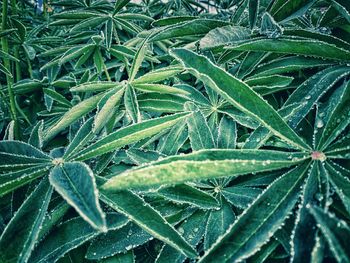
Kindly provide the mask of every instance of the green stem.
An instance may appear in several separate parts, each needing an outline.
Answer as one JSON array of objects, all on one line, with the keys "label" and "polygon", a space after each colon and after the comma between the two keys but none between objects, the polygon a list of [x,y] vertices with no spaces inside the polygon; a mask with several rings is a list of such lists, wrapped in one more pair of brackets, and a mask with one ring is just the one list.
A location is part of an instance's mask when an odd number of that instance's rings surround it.
[{"label": "green stem", "polygon": [[[14,122],[15,135],[18,139],[19,133],[18,126],[18,122],[16,108],[15,99],[13,89],[13,77],[6,74],[6,78],[8,91],[10,103],[10,107],[11,117]],[[3,31],[7,29],[8,6],[8,0],[4,0],[6,1],[3,1],[2,16],[2,23],[1,28]],[[2,49],[5,53],[9,53],[8,39],[6,37],[2,37],[4,38],[1,38]],[[11,72],[11,66],[10,62],[8,58],[3,58],[4,66],[9,70],[7,71]]]},{"label": "green stem", "polygon": [[104,71],[108,81],[111,81],[110,74],[109,76],[108,70],[104,62],[103,65]]},{"label": "green stem", "polygon": [[[21,62],[17,61],[15,63],[16,78],[16,82],[18,82],[20,79],[21,81],[21,70],[20,63]],[[19,49],[19,48],[17,45],[14,50],[14,56],[19,60],[20,60]]]}]

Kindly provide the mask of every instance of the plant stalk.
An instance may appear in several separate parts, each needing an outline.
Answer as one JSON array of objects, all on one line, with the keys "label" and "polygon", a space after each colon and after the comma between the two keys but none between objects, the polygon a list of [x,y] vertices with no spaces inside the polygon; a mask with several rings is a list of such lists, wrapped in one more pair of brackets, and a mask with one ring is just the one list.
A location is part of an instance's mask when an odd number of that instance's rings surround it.
[{"label": "plant stalk", "polygon": [[[15,136],[17,138],[19,137],[18,122],[17,116],[15,99],[13,89],[13,77],[8,75],[6,75],[7,86],[10,104],[10,109],[11,117],[14,122],[14,126]],[[7,28],[8,6],[8,0],[4,0],[3,2],[2,11],[2,22],[1,27],[2,31],[6,30]],[[4,36],[1,40],[2,49],[5,53],[9,53],[8,39]],[[10,73],[11,71],[11,66],[10,62],[8,58],[3,58],[4,65],[7,69]]]}]

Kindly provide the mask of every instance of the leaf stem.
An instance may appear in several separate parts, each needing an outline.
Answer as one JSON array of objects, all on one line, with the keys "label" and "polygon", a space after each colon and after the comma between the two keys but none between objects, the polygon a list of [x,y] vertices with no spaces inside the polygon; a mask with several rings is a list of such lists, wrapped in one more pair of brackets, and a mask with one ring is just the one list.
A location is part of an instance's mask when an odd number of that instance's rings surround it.
[{"label": "leaf stem", "polygon": [[[11,117],[14,122],[14,127],[15,135],[18,139],[19,133],[18,126],[18,122],[16,109],[15,100],[13,89],[13,76],[7,75],[6,74],[6,78],[8,91],[10,103],[10,107]],[[3,1],[2,12],[2,23],[1,28],[4,32],[7,28],[8,6],[8,0],[4,0],[6,1]],[[9,53],[8,39],[4,36],[1,40],[2,49],[5,53]],[[4,57],[3,60],[5,68],[10,72],[11,72],[11,67],[10,62],[8,58]]]}]

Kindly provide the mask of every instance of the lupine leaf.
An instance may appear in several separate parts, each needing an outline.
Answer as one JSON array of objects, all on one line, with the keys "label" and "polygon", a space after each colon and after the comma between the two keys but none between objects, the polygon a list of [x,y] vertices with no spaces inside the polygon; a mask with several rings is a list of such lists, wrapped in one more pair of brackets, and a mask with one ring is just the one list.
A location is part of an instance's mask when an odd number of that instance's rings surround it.
[{"label": "lupine leaf", "polygon": [[338,262],[350,262],[350,256],[349,251],[347,248],[348,241],[350,236],[350,229],[346,222],[338,219],[332,214],[328,213],[317,207],[313,207],[311,206],[309,210],[314,217],[318,224],[318,226],[325,238],[331,250]]},{"label": "lupine leaf", "polygon": [[256,252],[266,241],[270,239],[273,234],[283,223],[288,214],[293,208],[297,201],[301,186],[305,178],[309,165],[309,163],[304,163],[282,176],[270,185],[245,211],[235,222],[224,235],[219,238],[216,242],[205,254],[199,262],[221,262],[229,260],[237,261],[245,259]]},{"label": "lupine leaf", "polygon": [[[71,250],[77,247],[87,241],[99,235],[101,233],[96,230],[89,224],[81,218],[77,217],[69,220],[60,225],[56,228],[48,235],[43,239],[35,249],[31,257],[29,262],[36,262],[40,263],[45,262],[54,262]],[[122,227],[127,223],[127,219],[123,216],[113,213],[111,213],[106,216],[108,230],[114,230]]]},{"label": "lupine leaf", "polygon": [[236,107],[249,115],[261,123],[268,128],[274,133],[298,148],[304,149],[308,149],[309,147],[283,120],[279,114],[257,94],[253,91],[244,83],[230,75],[220,68],[211,63],[209,60],[186,49],[175,49],[170,53],[175,57],[182,62],[184,67],[194,75],[220,94]]},{"label": "lupine leaf", "polygon": [[101,190],[101,197],[102,201],[126,216],[143,229],[155,237],[174,247],[186,255],[191,258],[196,256],[196,252],[181,236],[162,216],[141,198],[135,194],[129,191],[109,191]]},{"label": "lupine leaf", "polygon": [[101,231],[106,231],[106,227],[105,216],[98,202],[98,193],[93,173],[87,165],[77,162],[57,164],[53,170],[49,174],[50,182],[58,193],[72,206],[73,206],[80,215],[93,227]]},{"label": "lupine leaf", "polygon": [[0,167],[2,171],[12,171],[43,165],[49,165],[51,162],[51,158],[43,152],[36,148],[26,143],[19,141],[0,141]]},{"label": "lupine leaf", "polygon": [[0,258],[2,262],[30,262],[28,260],[36,243],[41,226],[43,222],[46,211],[51,198],[52,188],[45,177],[32,193],[23,203],[6,227],[0,238]]},{"label": "lupine leaf", "polygon": [[153,135],[170,127],[186,117],[189,113],[181,113],[154,119],[149,120],[129,126],[112,133],[79,152],[74,159],[79,160],[84,160],[98,156],[103,154],[117,149],[129,144],[134,143],[142,139],[147,138]]},{"label": "lupine leaf", "polygon": [[104,184],[103,188],[112,190],[134,188],[144,188],[166,184],[177,184],[193,180],[200,180],[212,178],[218,178],[230,175],[235,176],[255,172],[278,169],[291,166],[299,163],[307,158],[301,153],[288,153],[273,151],[237,150],[222,150],[214,149],[212,150],[202,150],[190,154],[165,158],[162,160],[154,162],[144,166],[129,170],[118,176],[111,178]]}]

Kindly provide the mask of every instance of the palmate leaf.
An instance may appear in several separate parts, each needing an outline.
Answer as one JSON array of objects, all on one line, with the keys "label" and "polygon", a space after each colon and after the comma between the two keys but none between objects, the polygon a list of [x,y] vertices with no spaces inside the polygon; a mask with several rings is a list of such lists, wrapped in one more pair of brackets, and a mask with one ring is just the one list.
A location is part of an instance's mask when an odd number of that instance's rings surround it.
[{"label": "palmate leaf", "polygon": [[15,215],[8,224],[0,237],[0,256],[1,262],[29,262],[28,260],[36,243],[46,212],[51,198],[52,188],[45,177],[32,193],[23,203]]},{"label": "palmate leaf", "polygon": [[140,197],[130,191],[112,191],[101,189],[101,200],[117,211],[127,216],[131,220],[154,237],[159,239],[180,251],[187,256],[191,258],[196,257],[196,252],[192,246],[186,242],[180,234],[161,216],[159,212],[154,209]]},{"label": "palmate leaf", "polygon": [[[55,262],[61,257],[71,250],[99,235],[101,233],[95,229],[89,224],[80,217],[76,217],[65,222],[61,224],[57,227],[40,242],[33,252],[31,258],[30,256],[29,262],[43,263],[44,262]],[[128,221],[125,217],[119,214],[110,213],[106,215],[107,226],[108,230],[115,230],[120,228],[124,226]]]},{"label": "palmate leaf", "polygon": [[220,68],[216,66],[203,56],[195,54],[191,51],[184,49],[175,49],[171,51],[171,55],[181,62],[188,71],[224,97],[227,100],[240,110],[251,116],[273,132],[276,135],[287,141],[287,142],[296,147],[304,150],[310,148],[283,120],[277,112],[256,93],[243,82],[235,78]]},{"label": "palmate leaf", "polygon": [[259,172],[284,168],[297,164],[308,158],[310,158],[302,153],[292,153],[263,150],[259,151],[255,150],[226,150],[215,149],[211,150],[202,150],[185,155],[169,157],[159,161],[153,162],[147,165],[132,169],[110,179],[103,185],[103,189],[115,190],[119,189],[140,188],[145,188],[167,184],[179,184],[188,181],[199,180],[229,176],[236,176],[255,172]]},{"label": "palmate leaf", "polygon": [[303,183],[310,165],[307,161],[282,176],[275,181],[247,208],[238,218],[225,234],[219,238],[216,242],[205,254],[200,260],[201,263],[208,262],[215,262],[238,261],[243,260],[258,251],[261,246],[269,240],[274,233],[283,223],[285,219],[292,209],[297,201],[300,190],[300,187]]},{"label": "palmate leaf", "polygon": [[346,222],[335,217],[335,215],[326,212],[318,207],[312,206],[308,209],[313,216],[318,224],[318,228],[320,229],[337,261],[340,262],[350,262],[350,254],[348,248],[348,242],[350,235],[350,229]]},{"label": "palmate leaf", "polygon": [[[298,102],[298,107],[296,111],[288,118],[288,122],[294,129],[309,112],[312,108],[315,103],[336,83],[341,79],[349,74],[350,72],[348,68],[343,66],[335,66],[323,70],[314,75],[301,84],[292,94],[285,103],[281,110]],[[254,131],[249,137],[246,141],[243,148],[257,148],[261,147],[272,134],[267,128],[261,126]],[[289,111],[284,112],[286,113],[281,114],[284,118]]]},{"label": "palmate leaf", "polygon": [[117,149],[129,144],[134,143],[142,139],[147,138],[160,132],[170,127],[175,124],[189,115],[188,113],[181,113],[149,120],[126,127],[116,131],[94,143],[89,146],[75,155],[74,160],[84,160],[98,156]]},{"label": "palmate leaf", "polygon": [[19,141],[0,141],[0,167],[1,171],[16,171],[22,169],[45,165],[50,165],[52,158],[43,152],[36,148],[26,143]]},{"label": "palmate leaf", "polygon": [[99,204],[98,197],[98,192],[93,173],[87,165],[77,162],[60,163],[53,168],[49,176],[50,182],[58,193],[72,206],[73,206],[80,215],[94,228],[104,232],[107,230],[106,225],[105,216]]}]

